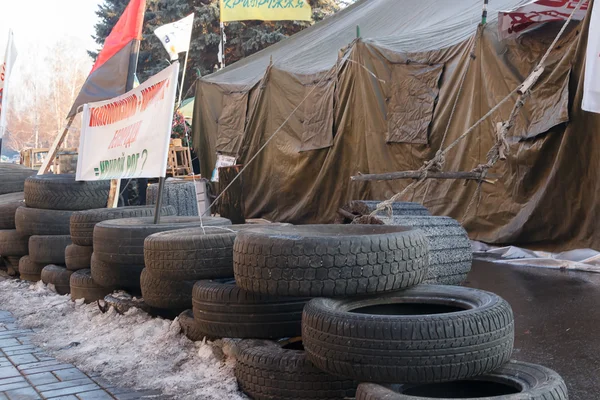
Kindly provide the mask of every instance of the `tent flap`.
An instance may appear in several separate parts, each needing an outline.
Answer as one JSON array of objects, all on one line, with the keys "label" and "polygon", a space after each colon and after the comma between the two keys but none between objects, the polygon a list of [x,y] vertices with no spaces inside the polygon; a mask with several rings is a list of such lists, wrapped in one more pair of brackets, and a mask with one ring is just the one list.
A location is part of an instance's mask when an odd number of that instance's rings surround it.
[{"label": "tent flap", "polygon": [[434,108],[439,92],[439,83],[443,69],[443,65],[396,64],[392,65],[392,80],[388,85],[390,89],[390,93],[387,98],[388,108],[387,114],[388,130],[386,141],[390,143],[400,143],[427,144],[429,126],[432,120]]},{"label": "tent flap", "polygon": [[303,104],[303,113],[302,122],[304,131],[301,140],[300,151],[305,151],[321,149],[332,146],[333,142],[333,122],[334,116],[333,112],[334,102],[335,83],[332,78],[321,83],[314,84],[306,87],[306,99]]},{"label": "tent flap", "polygon": [[221,114],[218,120],[218,133],[216,147],[217,152],[234,154],[238,152],[244,133],[248,101],[248,92],[235,92],[223,95],[222,102],[222,109]]}]

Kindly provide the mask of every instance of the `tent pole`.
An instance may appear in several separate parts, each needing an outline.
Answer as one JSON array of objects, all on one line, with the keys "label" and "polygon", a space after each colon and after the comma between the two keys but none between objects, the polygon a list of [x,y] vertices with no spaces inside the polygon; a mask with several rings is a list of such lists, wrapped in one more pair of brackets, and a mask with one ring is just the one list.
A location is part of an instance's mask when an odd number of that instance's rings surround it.
[{"label": "tent pole", "polygon": [[484,0],[484,2],[482,14],[482,20],[481,24],[484,25],[488,24],[487,23],[487,8],[489,0]]},{"label": "tent pole", "polygon": [[185,78],[188,60],[189,53],[189,49],[187,52],[186,50],[186,55],[184,63],[184,67],[182,77],[179,94],[179,97],[177,105],[177,109],[181,106],[183,91]]}]

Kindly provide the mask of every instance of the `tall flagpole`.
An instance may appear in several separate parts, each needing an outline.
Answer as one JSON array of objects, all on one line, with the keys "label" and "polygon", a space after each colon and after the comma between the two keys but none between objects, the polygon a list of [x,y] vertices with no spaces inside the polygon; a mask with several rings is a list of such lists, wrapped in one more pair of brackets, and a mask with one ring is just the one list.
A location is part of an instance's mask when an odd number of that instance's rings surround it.
[{"label": "tall flagpole", "polygon": [[186,72],[188,60],[189,52],[189,48],[187,52],[186,50],[185,62],[184,60],[184,67],[181,82],[179,94],[179,98],[176,109],[180,107],[182,102],[182,97]]}]

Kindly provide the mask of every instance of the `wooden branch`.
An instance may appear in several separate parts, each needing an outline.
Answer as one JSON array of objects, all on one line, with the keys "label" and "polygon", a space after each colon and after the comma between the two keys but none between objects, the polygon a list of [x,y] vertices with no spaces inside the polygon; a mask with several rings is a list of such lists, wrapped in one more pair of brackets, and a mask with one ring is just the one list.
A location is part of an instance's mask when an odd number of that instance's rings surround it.
[{"label": "wooden branch", "polygon": [[[351,181],[381,181],[407,179],[418,179],[422,178],[422,171],[403,171],[401,172],[396,172],[377,174],[361,174],[351,177]],[[428,172],[426,179],[437,179],[480,180],[482,176],[481,173],[475,172],[465,172],[460,171],[456,172]],[[498,179],[498,176],[494,174],[487,174],[486,178]],[[485,182],[490,180],[484,179]]]}]

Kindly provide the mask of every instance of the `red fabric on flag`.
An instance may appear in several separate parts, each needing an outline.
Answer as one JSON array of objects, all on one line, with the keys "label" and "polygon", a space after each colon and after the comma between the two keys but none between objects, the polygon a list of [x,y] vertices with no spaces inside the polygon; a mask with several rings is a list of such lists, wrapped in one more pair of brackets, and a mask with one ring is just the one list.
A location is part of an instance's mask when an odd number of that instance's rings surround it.
[{"label": "red fabric on flag", "polygon": [[105,41],[104,46],[97,58],[96,62],[93,67],[91,72],[95,71],[133,39],[142,40],[142,29],[146,4],[146,0],[131,0],[127,6],[119,20]]},{"label": "red fabric on flag", "polygon": [[70,111],[68,117],[75,115],[80,106],[87,103],[106,100],[124,94],[126,90],[127,75],[129,67],[131,50],[133,41],[142,39],[142,29],[146,5],[146,0],[130,0],[122,15],[105,41],[104,47],[99,54],[93,67]]}]

